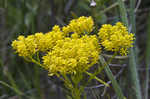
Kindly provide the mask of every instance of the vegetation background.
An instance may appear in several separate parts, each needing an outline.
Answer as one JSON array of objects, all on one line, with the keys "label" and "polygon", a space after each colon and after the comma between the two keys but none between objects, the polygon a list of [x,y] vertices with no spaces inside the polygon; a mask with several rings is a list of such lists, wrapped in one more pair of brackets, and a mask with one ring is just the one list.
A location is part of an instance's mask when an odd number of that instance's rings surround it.
[{"label": "vegetation background", "polygon": [[[36,32],[46,32],[50,31],[52,27],[56,24],[63,26],[67,24],[71,19],[76,18],[80,16],[93,16],[96,26],[96,28],[100,28],[102,24],[108,23],[113,24],[118,21],[120,21],[119,4],[116,0],[95,0],[97,6],[93,7],[90,6],[92,0],[0,0],[0,99],[66,99],[65,96],[66,93],[63,90],[61,81],[55,77],[48,77],[46,71],[35,65],[31,63],[26,62],[15,54],[11,47],[11,42],[15,39],[20,35],[28,35],[33,34]],[[135,0],[134,13],[133,13],[136,18],[136,22],[135,23],[136,27],[134,32],[136,32],[136,51],[135,51],[137,62],[136,60],[137,65],[136,68],[137,68],[141,92],[142,99],[150,99],[146,96],[150,91],[149,84],[149,70],[148,66],[150,66],[150,23],[150,0]],[[117,65],[109,64],[122,89],[125,96],[129,99],[135,99],[136,94],[135,90],[137,90],[131,82],[130,73],[128,73],[128,61],[126,61],[120,65],[120,60],[117,60]],[[108,88],[96,86],[94,86],[99,84],[94,80],[85,90],[89,99],[117,99],[116,95],[112,87]],[[130,15],[131,11],[131,2],[129,2],[134,0],[123,0],[125,4],[128,15],[129,21],[129,30],[133,28],[130,24],[133,21]],[[105,81],[109,81],[105,74],[104,75],[100,75]],[[148,83],[145,82],[148,81]]]}]

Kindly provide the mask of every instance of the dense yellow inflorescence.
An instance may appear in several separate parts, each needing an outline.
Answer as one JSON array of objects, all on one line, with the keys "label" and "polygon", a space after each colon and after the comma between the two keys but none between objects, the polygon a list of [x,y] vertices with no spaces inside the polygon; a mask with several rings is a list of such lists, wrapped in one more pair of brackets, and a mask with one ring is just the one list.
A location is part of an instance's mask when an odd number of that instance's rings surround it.
[{"label": "dense yellow inflorescence", "polygon": [[36,41],[38,51],[40,51],[44,52],[50,50],[56,45],[56,41],[60,40],[64,38],[64,35],[62,31],[61,33],[60,27],[56,25],[56,26],[53,27],[52,31],[44,34],[42,33],[36,33],[35,36],[35,43]]},{"label": "dense yellow inflorescence", "polygon": [[30,35],[26,37],[22,36],[19,36],[18,39],[13,41],[12,44],[13,50],[14,48],[19,55],[19,56],[28,57],[33,57],[38,51],[38,53],[42,52],[44,56],[42,56],[42,60],[43,62],[41,66],[42,66],[49,71],[49,75],[58,74],[66,74],[71,73],[82,72],[88,70],[93,64],[97,63],[98,58],[100,51],[100,46],[98,42],[98,40],[96,36],[89,36],[85,34],[88,33],[92,32],[94,24],[92,17],[85,17],[83,16],[79,18],[71,20],[69,25],[66,26],[61,29],[58,25],[55,25],[51,31],[47,33],[35,33],[34,35]]},{"label": "dense yellow inflorescence", "polygon": [[51,32],[45,33],[46,34],[42,33],[35,33],[34,35],[30,35],[26,37],[22,36],[19,36],[18,39],[13,41],[12,44],[13,49],[17,50],[16,51],[17,54],[18,52],[19,56],[27,57],[30,57],[36,53],[37,52],[45,52],[50,50],[56,45],[56,41],[59,40],[63,39],[64,37],[64,35],[62,31],[61,33],[59,26],[54,26]]},{"label": "dense yellow inflorescence", "polygon": [[105,50],[109,51],[120,52],[121,55],[127,55],[128,51],[128,47],[129,48],[133,46],[132,44],[134,39],[134,35],[133,34],[128,32],[127,28],[120,22],[117,22],[116,25],[113,26],[109,24],[105,24],[101,26],[103,27],[99,29],[99,33],[98,34],[101,41],[101,44],[104,46]]},{"label": "dense yellow inflorescence", "polygon": [[92,18],[93,17],[87,17],[83,16],[81,17],[77,18],[79,19],[74,19],[70,21],[69,25],[63,27],[62,29],[63,31],[66,35],[73,32],[73,33],[77,33],[78,35],[87,34],[92,32],[94,27],[94,22]]},{"label": "dense yellow inflorescence", "polygon": [[88,36],[86,35],[80,38],[74,39],[70,38],[66,38],[63,40],[59,40],[53,50],[49,52],[48,53],[46,56],[43,56],[43,60],[45,68],[49,70],[49,75],[58,74],[74,73],[79,72],[83,72],[89,69],[93,64],[97,63],[98,58],[99,60],[100,47],[98,43],[98,38],[97,40],[96,36]]},{"label": "dense yellow inflorescence", "polygon": [[121,22],[115,23],[117,24],[113,26],[109,24],[104,24],[100,29],[98,34],[100,41],[100,43],[96,35],[88,35],[93,31],[94,25],[94,23],[92,17],[86,17],[82,16],[77,19],[74,19],[70,21],[69,25],[65,26],[61,28],[57,25],[53,26],[52,31],[45,33],[35,33],[34,35],[30,35],[26,37],[22,36],[19,36],[18,39],[13,41],[12,44],[13,50],[14,48],[19,55],[20,56],[33,58],[35,54],[42,52],[43,57],[42,55],[41,60],[43,61],[38,63],[49,72],[49,75],[66,74],[75,74],[78,72],[83,72],[87,70],[92,66],[97,63],[97,62],[99,58],[99,54],[101,53],[101,49],[100,45],[104,46],[105,50],[110,51],[120,52],[121,55],[127,55],[128,48],[132,47],[133,39],[134,41],[134,36],[133,34],[129,34],[127,28],[120,23]]},{"label": "dense yellow inflorescence", "polygon": [[13,41],[12,45],[13,49],[17,50],[15,51],[20,55],[18,56],[22,56],[26,57],[31,56],[36,53],[37,49],[36,51],[37,45],[34,40],[34,36],[32,35],[31,35],[26,38],[23,36],[19,36],[18,39]]}]

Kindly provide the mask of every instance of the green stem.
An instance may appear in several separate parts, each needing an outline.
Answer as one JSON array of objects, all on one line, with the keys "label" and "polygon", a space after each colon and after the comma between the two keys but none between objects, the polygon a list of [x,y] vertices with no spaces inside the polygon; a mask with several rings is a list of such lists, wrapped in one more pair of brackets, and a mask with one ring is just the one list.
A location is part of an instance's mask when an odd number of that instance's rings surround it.
[{"label": "green stem", "polygon": [[147,40],[146,53],[146,75],[145,88],[145,99],[148,99],[148,95],[149,83],[149,71],[150,61],[149,63],[150,57],[150,51],[149,53],[150,49],[150,37],[149,39],[150,35],[150,14],[149,12],[149,16],[148,19],[149,17],[148,22],[148,33],[147,38],[148,36]]},{"label": "green stem", "polygon": [[[40,86],[39,79],[40,81],[39,77],[40,73],[39,75],[39,70],[37,66],[34,66],[34,69],[35,73],[34,77],[35,81],[34,79],[34,84],[37,89],[40,96],[41,98],[42,96]],[[35,60],[34,58],[31,57],[33,56],[29,57],[29,60],[34,63],[42,67],[44,66],[40,63],[40,61],[39,60]]]},{"label": "green stem", "polygon": [[[93,73],[92,74],[85,85],[85,86],[93,79],[95,79],[94,76],[95,78],[97,74],[101,73],[101,72],[105,67],[107,65],[100,66],[100,62],[98,65],[98,67],[97,71],[96,71]],[[116,57],[117,53],[115,52],[114,54],[110,56],[108,62],[107,61],[108,64],[111,63],[112,59],[114,59]],[[103,53],[103,55],[104,55],[104,54]]]},{"label": "green stem", "polygon": [[7,8],[8,4],[8,1],[6,0],[4,0],[4,8]]},{"label": "green stem", "polygon": [[[130,64],[129,68],[131,73],[132,81],[135,86],[136,89],[135,90],[136,95],[137,99],[142,99],[141,92],[141,91],[138,75],[137,70],[136,66],[137,68],[137,59],[136,61],[137,56],[136,49],[132,48],[131,51]],[[135,4],[136,4],[135,0],[130,0],[130,20],[132,28],[131,32],[135,34],[136,37],[136,19],[134,10],[135,8]],[[136,41],[135,39],[134,45],[136,48]]]},{"label": "green stem", "polygon": [[[115,2],[115,3],[106,8],[102,11],[102,13],[106,13],[107,11],[111,11],[110,10],[118,5],[118,2]],[[122,1],[125,2],[125,0]]]},{"label": "green stem", "polygon": [[121,17],[122,22],[128,27],[128,22],[127,13],[125,12],[127,12],[123,1],[122,0],[118,0],[119,7],[120,11]]},{"label": "green stem", "polygon": [[[95,76],[94,75],[94,79],[95,79],[106,86],[109,87],[109,85],[107,83]],[[93,76],[93,74],[86,71],[85,73],[90,76]]]},{"label": "green stem", "polygon": [[44,66],[42,64],[31,57],[30,56],[31,61],[36,64],[42,67]]},{"label": "green stem", "polygon": [[16,83],[10,74],[7,74],[9,80],[12,86],[11,86],[6,83],[1,81],[1,83],[8,87],[12,89],[16,92],[16,95],[17,93],[19,97],[22,97],[20,96],[24,94],[19,90],[19,89]]},{"label": "green stem", "polygon": [[121,90],[121,89],[113,75],[108,65],[102,56],[100,56],[100,63],[101,61],[102,65],[106,65],[105,68],[104,68],[106,73],[108,77],[111,81],[114,89],[119,99],[125,99],[125,98]]},{"label": "green stem", "polygon": [[[131,75],[132,82],[135,89],[136,97],[136,99],[142,99],[140,85],[137,71],[136,66],[137,66],[136,61],[137,63],[135,56],[135,51],[132,47],[130,50],[129,65],[131,66],[128,66],[130,71]],[[122,21],[128,28],[128,23],[127,12],[123,1],[122,0],[118,0],[120,11]],[[131,31],[135,32],[135,16],[134,12],[135,0],[130,0],[131,12],[130,11],[131,17],[130,15],[132,25],[132,29],[134,29]]]},{"label": "green stem", "polygon": [[136,65],[136,62],[133,48],[131,49],[130,50],[131,54],[130,52],[129,62],[129,66],[128,67],[130,71],[131,77],[131,81],[133,85],[131,86],[134,86],[135,96],[136,94],[136,99],[142,99],[140,86],[138,76]]},{"label": "green stem", "polygon": [[[76,77],[72,77],[72,83],[70,78],[69,80],[69,76],[68,78],[66,74],[62,74],[63,78],[62,80],[64,81],[65,85],[65,87],[69,89],[70,93],[71,93],[72,99],[81,99],[81,95],[82,93],[78,85],[79,85],[79,82],[74,82],[76,79]],[[74,75],[70,75],[73,76],[74,76]],[[76,76],[77,75],[75,75],[75,76]]]},{"label": "green stem", "polygon": [[38,53],[37,51],[36,56],[36,57],[39,63],[40,63],[39,51]]}]

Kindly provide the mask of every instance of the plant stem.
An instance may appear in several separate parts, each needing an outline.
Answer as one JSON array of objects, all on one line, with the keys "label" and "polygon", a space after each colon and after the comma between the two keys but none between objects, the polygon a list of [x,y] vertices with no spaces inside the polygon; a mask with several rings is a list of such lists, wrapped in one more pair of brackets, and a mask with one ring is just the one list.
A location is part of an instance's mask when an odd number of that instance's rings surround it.
[{"label": "plant stem", "polygon": [[149,12],[149,16],[148,19],[149,17],[148,22],[148,34],[147,38],[148,36],[147,40],[146,53],[146,75],[145,88],[145,98],[143,99],[148,99],[148,95],[149,81],[149,71],[150,61],[149,63],[150,57],[150,51],[149,53],[150,49],[150,37],[149,39],[150,35],[150,14]]},{"label": "plant stem", "polygon": [[104,68],[106,73],[108,77],[111,81],[114,89],[119,99],[125,99],[125,98],[120,87],[117,82],[112,73],[108,65],[104,59],[103,56],[100,56],[100,63],[101,61],[102,65],[106,65],[105,68]]},{"label": "plant stem", "polygon": [[[140,84],[139,79],[138,72],[137,71],[137,67],[136,69],[137,65],[137,60],[135,59],[139,58],[137,56],[136,49],[132,48],[131,49],[130,64],[129,68],[131,73],[132,81],[136,89],[135,90],[136,95],[137,99],[142,99],[141,92]],[[136,18],[134,10],[135,8],[135,4],[136,4],[135,0],[130,0],[130,20],[132,28],[131,32],[135,34],[136,37]],[[134,45],[136,48],[136,41],[135,39]]]},{"label": "plant stem", "polygon": [[[94,80],[95,79],[106,86],[109,87],[109,85],[105,82],[94,75]],[[93,74],[92,74],[88,72],[84,72],[90,76],[93,76]]]},{"label": "plant stem", "polygon": [[15,92],[19,95],[23,95],[25,93],[23,93],[15,87],[11,86],[8,84],[2,81],[0,81],[0,85],[1,84],[9,88]]},{"label": "plant stem", "polygon": [[[128,66],[131,74],[131,77],[134,88],[135,86],[136,99],[142,99],[140,87],[138,75],[136,67],[137,66],[136,63],[137,62],[135,56],[135,51],[132,47],[130,50],[129,65],[131,66]],[[128,23],[127,12],[123,1],[122,0],[118,0],[120,10],[122,22],[128,27]],[[134,12],[135,0],[130,0],[131,12],[130,11],[131,17],[130,15],[133,31],[134,33],[135,31],[135,16]]]},{"label": "plant stem", "polygon": [[131,86],[134,86],[135,96],[136,94],[136,99],[142,99],[141,92],[141,90],[139,80],[136,66],[136,62],[133,48],[131,49],[130,50],[131,54],[130,52],[129,62],[129,66],[128,67],[130,71],[131,77],[131,81],[133,85]]},{"label": "plant stem", "polygon": [[31,62],[32,62],[42,67],[44,66],[42,64],[31,57],[30,56]]},{"label": "plant stem", "polygon": [[[106,8],[102,11],[102,13],[106,13],[107,11],[111,11],[110,10],[118,5],[118,2],[115,2],[115,3]],[[124,3],[126,0],[123,0]]]},{"label": "plant stem", "polygon": [[125,12],[127,12],[123,1],[122,0],[118,0],[119,7],[120,11],[121,17],[122,22],[128,27],[128,22],[127,13]]}]

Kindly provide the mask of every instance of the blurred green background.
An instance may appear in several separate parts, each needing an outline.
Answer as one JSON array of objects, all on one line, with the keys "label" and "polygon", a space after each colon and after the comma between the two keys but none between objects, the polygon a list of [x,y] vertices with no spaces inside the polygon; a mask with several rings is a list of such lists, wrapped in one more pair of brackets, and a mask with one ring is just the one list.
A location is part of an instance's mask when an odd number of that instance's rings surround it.
[{"label": "blurred green background", "polygon": [[[20,35],[28,35],[33,34],[36,32],[46,32],[50,31],[52,27],[56,24],[62,26],[68,24],[69,20],[82,16],[92,16],[95,22],[96,28],[94,29],[100,28],[102,24],[108,23],[113,24],[118,21],[120,21],[119,11],[118,6],[116,0],[95,0],[96,6],[92,7],[90,6],[91,0],[0,0],[0,99],[65,99],[65,93],[63,90],[61,81],[55,77],[48,77],[46,71],[35,65],[31,63],[26,62],[15,54],[11,47],[11,42],[15,39]],[[144,94],[144,85],[146,65],[149,60],[147,58],[150,54],[150,0],[136,0],[135,16],[136,16],[136,47],[137,51],[138,63],[137,69],[140,77],[140,83],[143,96]],[[117,99],[112,87],[108,88],[98,87],[96,88],[89,88],[85,89],[86,93],[87,93],[88,99]],[[130,83],[128,77],[128,69],[125,67],[121,73],[118,78],[118,82],[119,82],[127,99],[134,99],[135,93],[131,90],[135,90]],[[129,4],[129,0],[125,0],[125,2],[128,13],[130,13]],[[118,71],[113,66],[114,75]],[[93,82],[93,86],[97,84],[97,82]],[[128,29],[132,28],[130,25]],[[107,80],[107,78],[103,78]]]}]

